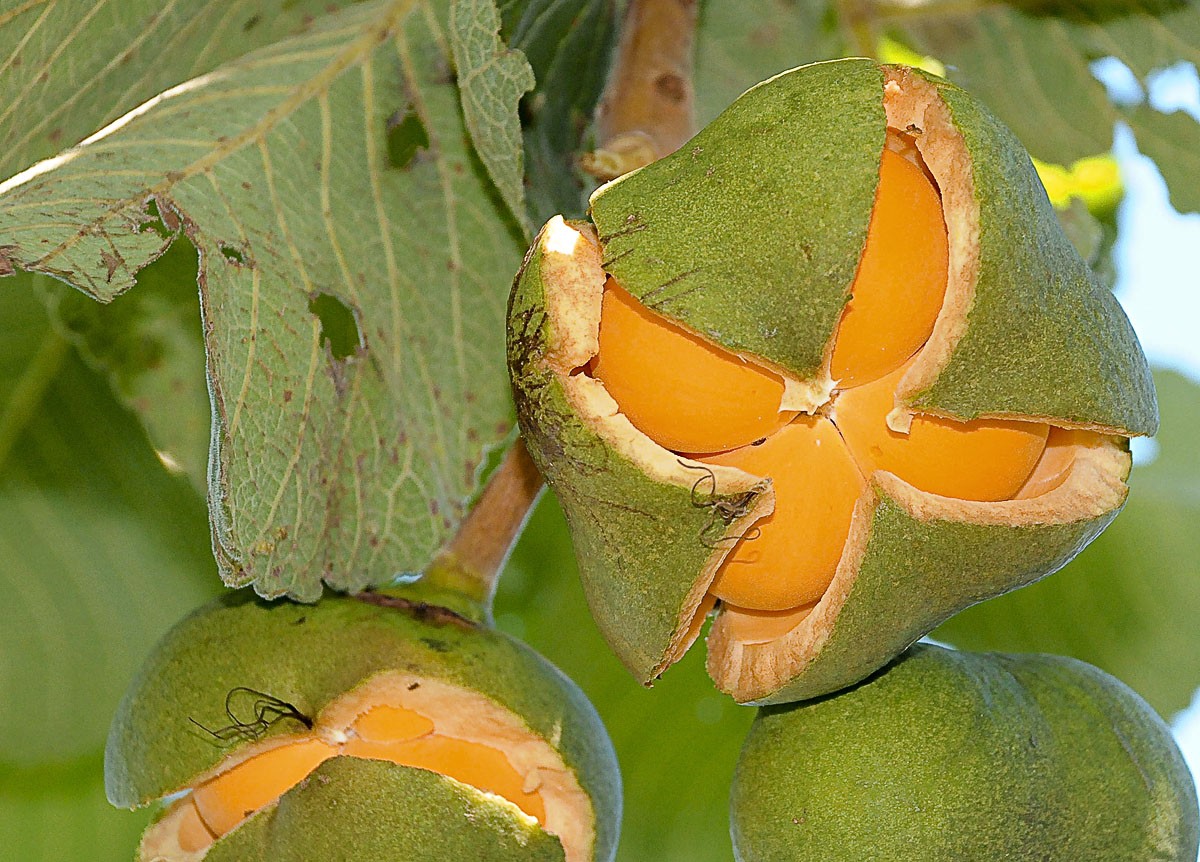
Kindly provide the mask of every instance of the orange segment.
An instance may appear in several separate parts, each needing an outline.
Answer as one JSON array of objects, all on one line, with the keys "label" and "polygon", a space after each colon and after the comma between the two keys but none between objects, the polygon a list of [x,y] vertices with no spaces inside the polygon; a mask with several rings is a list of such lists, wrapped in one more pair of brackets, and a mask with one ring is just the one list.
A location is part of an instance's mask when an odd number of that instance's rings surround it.
[{"label": "orange segment", "polygon": [[1105,438],[1100,433],[1083,430],[1072,430],[1052,427],[1047,438],[1046,448],[1030,476],[1017,493],[1014,499],[1030,499],[1048,493],[1063,484],[1073,467],[1077,451],[1081,448],[1099,446]]},{"label": "orange segment", "polygon": [[187,853],[195,853],[211,845],[216,837],[208,828],[203,821],[196,806],[194,798],[188,798],[181,802],[182,808],[178,828],[177,836],[180,848]]},{"label": "orange segment", "polygon": [[832,359],[831,373],[843,388],[859,385],[876,379],[900,366],[927,341],[944,298],[948,271],[948,240],[939,193],[921,168],[887,148],[882,153],[879,182],[866,245],[852,288],[852,297],[840,323]]},{"label": "orange segment", "polygon": [[781,377],[706,341],[652,311],[609,279],[604,290],[598,352],[591,371],[599,378],[632,424],[663,447],[679,452],[696,453],[723,451],[747,444],[771,434],[793,415],[778,412],[785,388]]},{"label": "orange segment", "polygon": [[375,744],[375,754],[361,756],[389,760],[398,764],[430,770],[507,799],[540,822],[545,823],[545,807],[538,792],[526,792],[524,779],[500,751],[478,743],[433,735],[419,739],[402,742]]},{"label": "orange segment", "polygon": [[193,794],[194,803],[207,828],[217,837],[225,835],[250,814],[271,802],[302,780],[321,763],[337,754],[337,748],[315,739],[306,739],[282,745],[250,758],[215,777],[196,789]]},{"label": "orange segment", "polygon": [[[372,708],[358,718],[351,727],[360,739],[371,741],[397,741],[417,738],[433,732],[435,728],[434,721],[410,709],[392,705],[381,705]],[[346,754],[353,754],[347,746]]]},{"label": "orange segment", "polygon": [[915,416],[908,434],[895,433],[886,426],[886,416],[894,407],[894,392],[907,366],[876,381],[843,392],[837,397],[835,421],[856,461],[866,474],[878,469],[889,471],[921,490],[949,497],[981,501],[1010,500],[1029,477],[1045,447],[1050,426],[1041,423],[1006,420],[975,420],[963,423],[940,418]]},{"label": "orange segment", "polygon": [[830,583],[842,553],[855,504],[865,483],[834,425],[825,417],[800,416],[761,444],[699,459],[704,463],[736,467],[756,476],[771,478],[775,493],[775,512],[756,523],[725,560],[709,592],[730,604],[757,610],[785,610],[817,600]]},{"label": "orange segment", "polygon": [[725,618],[727,630],[733,638],[741,642],[750,644],[765,643],[783,636],[792,630],[810,615],[816,602],[796,608],[778,611],[763,611],[727,605]]}]

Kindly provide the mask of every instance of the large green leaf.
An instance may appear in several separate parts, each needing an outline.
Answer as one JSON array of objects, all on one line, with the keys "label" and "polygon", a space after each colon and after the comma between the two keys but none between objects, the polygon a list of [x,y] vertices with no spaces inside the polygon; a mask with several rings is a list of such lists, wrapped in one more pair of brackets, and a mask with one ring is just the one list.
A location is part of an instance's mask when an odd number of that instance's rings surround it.
[{"label": "large green leaf", "polygon": [[[131,286],[134,272],[159,255],[167,241],[153,227],[158,212],[167,231],[186,234],[201,252],[201,291],[212,393],[217,416],[210,501],[215,547],[227,583],[253,583],[262,594],[316,599],[323,580],[343,590],[388,582],[399,572],[421,569],[459,523],[486,450],[506,438],[512,423],[502,356],[504,299],[522,252],[522,237],[469,145],[455,87],[443,7],[399,1],[367,3],[322,19],[305,35],[272,46],[180,86],[91,140],[1,188],[0,247],[17,268],[46,272],[107,300]],[[350,331],[349,345],[333,331]]]},{"label": "large green leaf", "polygon": [[1176,373],[1162,372],[1156,376],[1162,420],[1158,456],[1152,463],[1134,468],[1129,502],[1112,526],[1069,567],[1037,584],[971,608],[946,623],[933,636],[964,648],[1061,653],[1096,664],[1131,685],[1166,717],[1187,706],[1200,682],[1200,652],[1196,648],[1197,621],[1200,617],[1200,495],[1200,451],[1196,446],[1196,428],[1200,426],[1200,388]]},{"label": "large green leaf", "polygon": [[1200,123],[1183,113],[1165,115],[1143,105],[1119,107],[1110,102],[1103,84],[1094,77],[1089,64],[1108,55],[1123,61],[1143,82],[1153,72],[1183,61],[1200,64],[1200,4],[1194,0],[1109,0],[1097,4],[1075,0],[1015,0],[992,3],[937,0],[915,3],[898,0],[797,0],[751,0],[744,5],[712,0],[704,8],[697,61],[697,92],[701,117],[706,122],[748,86],[783,69],[846,54],[875,56],[885,36],[944,63],[947,77],[975,94],[1012,128],[1032,154],[1044,161],[1065,164],[1110,149],[1116,119],[1129,123],[1145,152],[1159,161],[1177,209],[1200,210],[1200,184],[1195,183],[1197,154],[1200,150]]},{"label": "large green leaf", "polygon": [[99,752],[67,764],[20,769],[0,765],[0,862],[131,862],[140,835],[150,816],[149,811],[134,814],[112,808],[105,800],[101,756]]},{"label": "large green leaf", "polygon": [[553,496],[547,493],[534,513],[502,579],[495,608],[497,624],[540,650],[579,684],[598,709],[616,746],[624,780],[625,808],[618,862],[726,862],[732,857],[728,823],[728,794],[734,764],[755,710],[739,706],[715,689],[703,669],[704,649],[698,644],[649,691],[637,684],[605,644],[590,617],[578,578],[578,572],[563,516]]},{"label": "large green leaf", "polygon": [[0,770],[68,760],[94,753],[102,746],[110,717],[129,680],[161,633],[220,586],[209,552],[202,499],[186,481],[165,471],[134,418],[112,399],[105,384],[81,362],[67,343],[53,330],[26,277],[0,291],[0,534],[0,748]]}]

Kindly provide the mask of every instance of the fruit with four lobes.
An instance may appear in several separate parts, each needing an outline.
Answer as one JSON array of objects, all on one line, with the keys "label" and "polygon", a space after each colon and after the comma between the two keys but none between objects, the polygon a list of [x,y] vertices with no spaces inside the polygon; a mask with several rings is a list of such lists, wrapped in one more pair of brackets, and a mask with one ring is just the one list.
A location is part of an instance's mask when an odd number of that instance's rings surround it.
[{"label": "fruit with four lobes", "polygon": [[127,809],[164,799],[161,812],[143,836],[138,859],[169,862],[324,859],[518,862],[609,862],[615,853],[621,806],[620,776],[611,743],[597,714],[578,688],[539,655],[513,639],[442,608],[379,596],[327,597],[315,606],[264,602],[233,593],[184,619],[159,645],[127,693],[110,730],[105,763],[106,793],[113,804]]},{"label": "fruit with four lobes", "polygon": [[823,695],[863,679],[949,616],[969,605],[1033,581],[1063,566],[1114,518],[1127,496],[1128,437],[1155,433],[1158,414],[1149,370],[1128,321],[1067,240],[1024,149],[986,109],[957,87],[915,70],[849,59],[792,70],[751,89],[677,153],[601,187],[591,198],[591,222],[550,221],[538,237],[515,284],[509,307],[509,362],[519,420],[532,454],[564,506],[592,613],[616,653],[642,682],[651,682],[686,651],[715,603],[707,666],[716,683],[740,702],[777,703]]},{"label": "fruit with four lobes", "polygon": [[951,862],[1195,862],[1198,833],[1197,799],[1192,779],[1166,725],[1140,697],[1118,680],[1085,663],[1057,656],[964,653],[919,643],[887,669],[852,689],[813,702],[762,708],[751,728],[735,771],[731,802],[732,837],[738,862],[824,862],[828,860]]}]

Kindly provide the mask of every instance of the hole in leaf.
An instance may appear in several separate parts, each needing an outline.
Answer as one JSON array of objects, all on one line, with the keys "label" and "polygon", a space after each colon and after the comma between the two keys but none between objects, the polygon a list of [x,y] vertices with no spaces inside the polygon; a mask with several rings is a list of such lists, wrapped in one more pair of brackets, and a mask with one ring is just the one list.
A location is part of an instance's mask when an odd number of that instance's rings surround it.
[{"label": "hole in leaf", "polygon": [[311,299],[308,308],[320,321],[322,326],[321,339],[323,343],[327,343],[334,359],[343,360],[356,354],[363,345],[355,314],[347,304],[335,296],[327,293],[320,293]]},{"label": "hole in leaf", "polygon": [[405,169],[419,152],[429,148],[429,138],[423,122],[410,105],[402,112],[397,112],[390,117],[387,124],[387,148],[390,165],[397,169]]},{"label": "hole in leaf", "polygon": [[244,252],[239,248],[235,246],[223,243],[218,243],[218,247],[221,253],[229,263],[237,265],[244,265],[246,261]]}]

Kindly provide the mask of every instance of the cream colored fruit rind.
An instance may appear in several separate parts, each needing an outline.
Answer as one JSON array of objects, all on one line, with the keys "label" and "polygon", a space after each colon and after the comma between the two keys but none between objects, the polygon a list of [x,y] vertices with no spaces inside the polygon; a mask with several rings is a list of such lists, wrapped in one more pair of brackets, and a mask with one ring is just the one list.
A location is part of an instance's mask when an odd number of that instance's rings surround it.
[{"label": "cream colored fruit rind", "polygon": [[742,862],[823,862],[830,859],[1035,860],[1107,862],[1194,862],[1197,850],[1197,806],[1194,784],[1167,727],[1144,701],[1116,679],[1084,663],[1056,656],[967,653],[920,643],[865,683],[830,698],[761,710],[748,735],[734,777],[731,810],[735,857]]},{"label": "cream colored fruit rind", "polygon": [[[350,597],[328,596],[312,607],[288,602],[268,603],[243,594],[229,594],[197,611],[169,632],[143,667],[119,707],[109,734],[105,763],[106,790],[113,805],[132,809],[188,788],[246,745],[245,741],[219,741],[191,721],[216,730],[231,724],[224,707],[227,693],[242,686],[283,701],[313,720],[332,702],[386,674],[398,672],[474,692],[508,713],[556,751],[591,801],[591,810],[582,815],[595,833],[592,859],[609,860],[615,851],[621,808],[620,778],[611,743],[595,710],[573,683],[532,650],[502,634],[441,609],[422,606],[386,606]],[[260,743],[309,732],[301,722],[285,717],[261,729]]]},{"label": "cream colored fruit rind", "polygon": [[[533,458],[558,497],[570,527],[585,593],[595,621],[618,656],[639,680],[649,683],[684,652],[691,624],[719,564],[747,524],[768,511],[774,500],[768,485],[731,468],[710,469],[677,456],[651,442],[623,417],[601,383],[576,370],[594,354],[594,340],[604,277],[585,225],[568,226],[559,218],[544,228],[526,261],[510,301],[509,356],[518,420]],[[592,301],[571,301],[571,294],[593,292]],[[546,282],[555,284],[555,294],[548,297]],[[588,279],[584,285],[568,283],[576,277]],[[563,232],[583,231],[575,239]]]},{"label": "cream colored fruit rind", "polygon": [[1030,500],[981,503],[949,499],[920,492],[888,473],[876,473],[870,493],[857,505],[847,545],[832,584],[810,615],[786,636],[761,644],[744,644],[731,637],[720,615],[709,636],[708,670],[720,688],[740,702],[773,705],[825,695],[864,679],[947,618],[971,605],[1030,583],[1064,566],[1115,518],[1126,498],[1130,462],[1127,447],[1112,437],[1105,446],[1081,450],[1066,482],[1052,492]]},{"label": "cream colored fruit rind", "polygon": [[308,778],[214,844],[205,857],[205,862],[303,862],[343,859],[365,862],[447,862],[451,860],[499,862],[564,862],[564,851],[558,839],[537,827],[537,822],[511,804],[434,773],[383,761],[341,757],[324,762]]},{"label": "cream colored fruit rind", "polygon": [[915,142],[941,187],[950,240],[950,280],[943,309],[926,348],[901,383],[897,401],[914,410],[965,419],[987,416],[1039,418],[1061,426],[1100,430],[1129,436],[1156,433],[1158,413],[1149,367],[1129,321],[1111,293],[1095,277],[1064,233],[1024,147],[981,103],[956,86],[916,71],[888,67],[887,106],[890,124],[922,129]]}]

